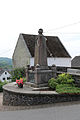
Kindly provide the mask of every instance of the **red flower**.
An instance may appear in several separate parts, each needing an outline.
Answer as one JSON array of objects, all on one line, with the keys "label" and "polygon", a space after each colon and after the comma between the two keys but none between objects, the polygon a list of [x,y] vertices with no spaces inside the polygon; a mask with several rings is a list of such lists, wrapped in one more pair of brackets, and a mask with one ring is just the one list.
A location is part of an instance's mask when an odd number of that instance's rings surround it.
[{"label": "red flower", "polygon": [[16,82],[18,85],[18,87],[23,86],[23,79],[17,80],[16,78]]},{"label": "red flower", "polygon": [[20,82],[18,81],[21,81],[16,79],[16,83]]},{"label": "red flower", "polygon": [[22,80],[21,78],[20,83],[23,84],[23,79]]}]

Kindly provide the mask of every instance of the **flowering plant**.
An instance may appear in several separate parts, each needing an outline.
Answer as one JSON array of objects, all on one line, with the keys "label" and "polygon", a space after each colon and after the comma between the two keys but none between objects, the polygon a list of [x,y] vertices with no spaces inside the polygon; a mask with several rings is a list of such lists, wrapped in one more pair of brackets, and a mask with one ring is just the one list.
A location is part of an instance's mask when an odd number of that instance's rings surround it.
[{"label": "flowering plant", "polygon": [[16,78],[16,83],[17,83],[19,88],[23,88],[23,79],[21,77],[20,80],[17,80]]}]

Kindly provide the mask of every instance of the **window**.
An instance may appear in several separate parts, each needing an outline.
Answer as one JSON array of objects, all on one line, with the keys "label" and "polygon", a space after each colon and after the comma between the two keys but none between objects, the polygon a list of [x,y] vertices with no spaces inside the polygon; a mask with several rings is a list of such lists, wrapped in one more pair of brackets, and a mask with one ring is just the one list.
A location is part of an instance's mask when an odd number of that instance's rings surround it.
[{"label": "window", "polygon": [[7,77],[7,80],[11,79],[9,78],[11,77]]},{"label": "window", "polygon": [[7,72],[4,73],[7,74]]},{"label": "window", "polygon": [[5,80],[5,78],[2,79]]}]

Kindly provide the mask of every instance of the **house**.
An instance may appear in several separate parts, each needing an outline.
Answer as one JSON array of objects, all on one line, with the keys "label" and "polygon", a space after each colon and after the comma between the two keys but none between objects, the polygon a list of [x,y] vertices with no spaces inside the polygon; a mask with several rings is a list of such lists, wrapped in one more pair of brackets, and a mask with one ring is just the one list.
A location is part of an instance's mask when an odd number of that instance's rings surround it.
[{"label": "house", "polygon": [[71,63],[71,67],[73,67],[80,68],[80,56],[76,56],[72,59]]},{"label": "house", "polygon": [[[24,34],[20,34],[15,48],[12,59],[13,63],[13,67],[16,68],[22,67],[26,67],[27,65],[34,66],[34,61],[35,41],[37,37],[37,35]],[[45,36],[46,38],[47,52],[47,56],[48,66],[50,66],[54,64],[57,66],[71,67],[71,57],[63,45],[58,37],[54,36]]]},{"label": "house", "polygon": [[1,70],[0,68],[0,81],[4,82],[6,80],[7,81],[11,81],[10,77],[12,76],[7,72],[9,71]]}]

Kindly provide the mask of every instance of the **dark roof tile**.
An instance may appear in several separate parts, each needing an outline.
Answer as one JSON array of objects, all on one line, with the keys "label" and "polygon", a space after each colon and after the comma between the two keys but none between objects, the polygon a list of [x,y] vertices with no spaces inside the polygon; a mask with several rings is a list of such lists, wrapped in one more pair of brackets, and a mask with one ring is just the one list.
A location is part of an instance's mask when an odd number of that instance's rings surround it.
[{"label": "dark roof tile", "polygon": [[71,67],[80,67],[80,56],[76,56],[72,59],[71,63]]},{"label": "dark roof tile", "polygon": [[0,70],[0,76],[1,76],[3,72],[4,74],[4,70]]},{"label": "dark roof tile", "polygon": [[[65,48],[62,44],[59,38],[54,36],[45,36],[47,39],[46,43],[47,45],[47,56],[50,57],[51,57],[50,54],[52,54],[52,57],[71,57],[68,52],[67,52]],[[35,40],[37,36],[38,35],[36,35],[22,34],[28,48],[30,52],[32,57],[34,57],[35,44]]]}]

